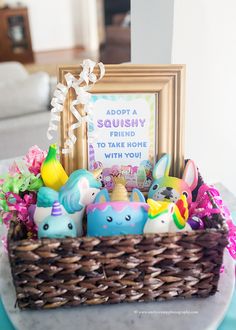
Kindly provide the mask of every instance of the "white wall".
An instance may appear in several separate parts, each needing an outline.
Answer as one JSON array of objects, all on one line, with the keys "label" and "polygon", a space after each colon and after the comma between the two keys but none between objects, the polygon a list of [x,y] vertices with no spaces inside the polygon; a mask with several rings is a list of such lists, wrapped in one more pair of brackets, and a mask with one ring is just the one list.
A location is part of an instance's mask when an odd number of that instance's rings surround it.
[{"label": "white wall", "polygon": [[[174,13],[173,24],[173,36],[165,35],[172,41],[171,54],[171,63],[187,63],[186,98],[186,157],[191,157],[196,161],[208,182],[221,182],[236,194],[236,105],[235,101],[236,77],[236,22],[235,18],[236,8],[236,0],[175,0],[173,9]],[[165,54],[166,50],[163,48],[166,60],[155,51],[163,41],[163,36],[154,39],[152,30],[163,30],[158,19],[150,24],[142,25],[142,36],[132,39],[132,59],[137,63],[169,63],[169,53]],[[159,12],[157,16],[166,15],[166,3],[170,0],[152,0],[152,6],[146,6],[144,0],[133,0],[131,9],[132,19],[132,36],[136,34],[137,25],[141,24],[140,15],[145,16],[150,12]],[[153,42],[143,49],[142,41],[151,35]],[[138,7],[139,15],[134,14]]]},{"label": "white wall", "polygon": [[[34,51],[44,51],[56,49],[62,49],[71,48],[77,46],[82,46],[88,50],[97,50],[99,45],[98,40],[97,22],[96,20],[97,14],[96,0],[21,0],[21,2],[27,6],[29,11],[29,17],[31,29],[32,43]],[[6,3],[13,5],[13,4],[17,3],[17,0],[6,0]]]},{"label": "white wall", "polygon": [[132,63],[144,63],[148,64],[159,63],[170,63],[171,59],[172,40],[173,22],[173,4],[174,0],[165,0],[161,1],[157,0],[131,0],[131,41],[131,53]]},{"label": "white wall", "polygon": [[186,154],[194,157],[211,182],[221,181],[236,194],[236,123],[236,105],[235,101],[236,75],[236,18],[236,0],[230,0],[187,0],[175,0],[172,58],[172,63],[187,63],[187,97]]},{"label": "white wall", "polygon": [[[74,40],[74,44],[82,46],[87,50],[95,51],[99,49],[99,42],[98,19],[98,12],[97,0],[66,0],[71,3],[71,16],[70,20],[73,27]],[[99,0],[100,10],[103,10],[103,3]]]}]

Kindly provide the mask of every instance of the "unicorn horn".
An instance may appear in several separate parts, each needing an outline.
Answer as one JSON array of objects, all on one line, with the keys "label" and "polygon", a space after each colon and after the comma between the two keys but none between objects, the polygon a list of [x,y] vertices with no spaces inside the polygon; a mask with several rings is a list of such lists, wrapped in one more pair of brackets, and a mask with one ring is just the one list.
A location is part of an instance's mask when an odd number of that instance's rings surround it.
[{"label": "unicorn horn", "polygon": [[112,192],[111,197],[111,201],[129,201],[129,198],[127,189],[125,187],[125,179],[123,178],[115,178],[115,186]]},{"label": "unicorn horn", "polygon": [[158,214],[166,209],[170,203],[169,202],[161,201],[156,201],[152,199],[148,198],[150,199],[147,199],[147,204],[149,205],[149,209],[148,212],[151,217],[155,217]]},{"label": "unicorn horn", "polygon": [[95,179],[96,179],[100,176],[102,172],[102,168],[98,168],[100,169],[97,169],[89,172],[92,173]]},{"label": "unicorn horn", "polygon": [[62,211],[60,203],[57,201],[56,200],[53,204],[51,214],[51,216],[60,216],[62,215]]}]

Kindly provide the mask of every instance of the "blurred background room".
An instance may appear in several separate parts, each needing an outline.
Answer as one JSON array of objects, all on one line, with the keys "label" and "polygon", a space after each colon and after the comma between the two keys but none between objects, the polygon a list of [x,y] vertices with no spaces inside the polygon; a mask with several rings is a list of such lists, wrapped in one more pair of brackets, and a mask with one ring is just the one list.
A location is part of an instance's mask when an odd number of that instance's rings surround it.
[{"label": "blurred background room", "polygon": [[78,65],[86,58],[105,63],[121,63],[130,61],[130,0],[44,0],[40,1],[36,0],[0,0],[0,77],[0,136],[0,159],[11,158],[25,154],[29,145],[38,144],[42,149],[48,146],[46,135],[50,112],[50,103],[57,80],[57,70],[60,65]]},{"label": "blurred background room", "polygon": [[235,145],[236,137],[235,124],[236,120],[235,103],[236,70],[235,66],[236,46],[236,22],[235,18],[236,8],[235,0],[120,0],[27,0],[0,0],[0,156],[0,160],[11,158],[25,154],[29,146],[36,144],[43,148],[49,146],[46,134],[50,112],[50,103],[57,79],[57,68],[61,65],[78,65],[87,58],[107,64],[128,62],[142,64],[186,64],[186,101],[185,158],[194,158],[209,183],[220,181],[236,193],[236,178],[235,173],[236,151]]}]

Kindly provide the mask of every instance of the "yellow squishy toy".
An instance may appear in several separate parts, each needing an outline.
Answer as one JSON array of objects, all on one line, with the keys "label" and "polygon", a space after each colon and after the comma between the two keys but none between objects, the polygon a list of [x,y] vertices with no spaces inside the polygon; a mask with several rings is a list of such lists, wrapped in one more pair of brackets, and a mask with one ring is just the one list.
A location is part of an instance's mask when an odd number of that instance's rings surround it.
[{"label": "yellow squishy toy", "polygon": [[45,186],[57,191],[67,182],[68,178],[68,176],[65,171],[59,160],[57,158],[57,146],[56,144],[52,144],[49,148],[48,154],[41,167],[41,176],[43,180]]}]

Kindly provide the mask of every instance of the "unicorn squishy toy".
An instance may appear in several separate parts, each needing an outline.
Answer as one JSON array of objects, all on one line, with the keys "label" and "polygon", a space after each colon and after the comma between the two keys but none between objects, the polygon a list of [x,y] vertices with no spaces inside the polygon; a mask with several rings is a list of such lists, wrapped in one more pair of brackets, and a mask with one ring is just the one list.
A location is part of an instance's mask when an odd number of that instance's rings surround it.
[{"label": "unicorn squishy toy", "polygon": [[192,230],[191,226],[187,223],[188,215],[188,206],[187,201],[185,195],[182,195],[180,199],[175,203],[177,204],[164,201],[155,201],[151,199],[148,199],[147,202],[150,206],[148,214],[148,219],[145,225],[144,230],[144,234],[152,233],[175,232],[185,230],[190,231]]},{"label": "unicorn squishy toy", "polygon": [[101,190],[96,196],[94,204],[89,205],[87,208],[87,236],[110,236],[117,235],[138,234],[142,234],[145,223],[147,219],[147,212],[149,207],[145,200],[145,199],[141,192],[137,189],[133,189],[130,199],[129,199],[127,191],[121,178],[117,178],[116,181],[115,186],[110,199],[107,189]]},{"label": "unicorn squishy toy", "polygon": [[176,203],[182,194],[186,196],[189,206],[192,201],[192,192],[197,185],[198,179],[198,174],[197,169],[194,162],[191,160],[188,161],[185,167],[182,179],[174,177],[169,176],[170,167],[171,159],[170,155],[166,154],[158,161],[154,168],[153,173],[153,181],[148,193],[148,198],[156,200],[162,200]]},{"label": "unicorn squishy toy", "polygon": [[76,226],[78,236],[82,236],[83,232],[82,223],[85,207],[89,204],[93,202],[101,187],[101,183],[97,179],[101,172],[101,170],[90,172],[84,169],[80,169],[73,172],[70,176],[67,182],[61,188],[58,192],[50,188],[46,187],[40,187],[37,198],[37,205],[34,210],[30,211],[32,215],[34,222],[39,226],[40,222],[46,217],[51,214],[51,209],[55,201],[59,201],[61,205],[63,214],[69,214],[74,221]]},{"label": "unicorn squishy toy", "polygon": [[64,214],[63,215],[62,209],[59,202],[57,201],[53,203],[53,204],[51,215],[47,216],[39,225],[38,230],[38,237],[41,238],[47,237],[48,238],[59,238],[72,237],[76,237],[77,233],[75,224],[73,220],[68,215]]}]

